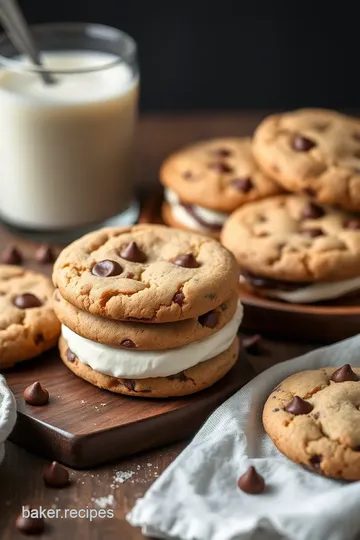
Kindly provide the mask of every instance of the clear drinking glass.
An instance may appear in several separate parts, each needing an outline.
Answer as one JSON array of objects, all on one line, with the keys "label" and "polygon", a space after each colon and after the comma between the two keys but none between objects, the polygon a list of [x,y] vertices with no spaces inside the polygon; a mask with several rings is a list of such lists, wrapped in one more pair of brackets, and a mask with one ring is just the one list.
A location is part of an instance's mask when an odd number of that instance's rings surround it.
[{"label": "clear drinking glass", "polygon": [[[73,238],[88,230],[105,225],[133,223],[137,219],[138,209],[134,196],[134,143],[137,112],[139,78],[136,45],[133,39],[117,29],[97,24],[42,24],[32,28],[35,39],[42,54],[44,68],[35,67],[18,53],[6,36],[0,37],[0,217],[7,223],[23,231],[53,236],[60,240]],[[40,70],[50,72],[56,84],[45,84],[39,74]]]}]

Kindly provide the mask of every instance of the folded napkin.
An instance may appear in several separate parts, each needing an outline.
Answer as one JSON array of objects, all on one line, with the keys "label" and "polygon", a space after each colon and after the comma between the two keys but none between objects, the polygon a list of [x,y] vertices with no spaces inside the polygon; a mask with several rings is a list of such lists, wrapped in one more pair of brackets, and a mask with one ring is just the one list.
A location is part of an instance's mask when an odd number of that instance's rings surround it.
[{"label": "folded napkin", "polygon": [[[348,483],[328,479],[310,472],[295,464],[280,454],[263,430],[261,418],[263,405],[272,389],[282,380],[294,372],[327,366],[340,366],[347,363],[360,367],[360,335],[326,348],[322,348],[290,361],[281,363],[262,373],[223,404],[214,412],[190,444],[153,485],[127,516],[128,521],[135,526],[141,526],[144,534],[156,538],[183,540],[265,540],[284,538],[294,540],[350,540],[356,537],[360,530],[360,482]],[[236,480],[252,463],[263,477],[269,487],[262,495],[248,495],[238,489]]]},{"label": "folded napkin", "polygon": [[0,464],[5,454],[4,442],[7,438],[11,432],[15,424],[16,418],[16,402],[14,397],[7,385],[4,378],[0,374]]}]

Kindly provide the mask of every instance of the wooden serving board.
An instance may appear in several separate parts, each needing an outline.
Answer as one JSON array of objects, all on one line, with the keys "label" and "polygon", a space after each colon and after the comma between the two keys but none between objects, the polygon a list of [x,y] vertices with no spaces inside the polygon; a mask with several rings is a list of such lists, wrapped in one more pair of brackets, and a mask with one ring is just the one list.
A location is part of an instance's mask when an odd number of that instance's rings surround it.
[{"label": "wooden serving board", "polygon": [[[243,355],[228,375],[211,388],[189,397],[159,400],[127,397],[101,390],[77,377],[64,366],[56,348],[36,359],[23,363],[4,373],[8,383],[17,400],[18,408],[18,421],[10,439],[34,452],[76,468],[90,467],[147,449],[177,441],[192,436],[213,410],[254,376],[254,371]],[[24,266],[48,275],[51,275],[52,265],[40,265],[35,259],[37,244],[15,236],[12,232],[0,225],[0,252],[9,243],[14,244],[20,249],[24,257]],[[24,402],[23,395],[24,388],[38,380],[50,392],[50,403],[43,407],[31,407]],[[56,246],[56,254],[62,246]]]}]

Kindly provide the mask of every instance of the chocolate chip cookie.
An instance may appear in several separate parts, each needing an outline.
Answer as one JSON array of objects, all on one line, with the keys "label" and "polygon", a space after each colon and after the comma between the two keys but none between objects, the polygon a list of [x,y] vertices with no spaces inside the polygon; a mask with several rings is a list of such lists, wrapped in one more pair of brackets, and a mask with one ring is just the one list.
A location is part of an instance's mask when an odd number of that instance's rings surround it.
[{"label": "chocolate chip cookie", "polygon": [[270,395],[265,405],[263,413],[263,421],[266,432],[280,451],[295,462],[309,467],[313,471],[334,478],[349,480],[360,480],[360,369],[345,364],[339,368],[333,367],[299,372],[285,379]]},{"label": "chocolate chip cookie", "polygon": [[157,398],[184,396],[200,391],[213,385],[228,373],[235,364],[238,358],[239,348],[239,341],[236,337],[228,349],[213,358],[198,364],[183,371],[167,377],[152,377],[140,379],[118,378],[95,371],[89,366],[80,361],[68,348],[65,338],[61,337],[59,343],[60,354],[63,361],[68,368],[78,376],[98,387],[117,393],[136,397]]},{"label": "chocolate chip cookie", "polygon": [[109,228],[91,233],[74,242],[64,249],[54,265],[53,282],[59,289],[61,296],[78,308],[95,315],[109,319],[152,323],[171,322],[197,317],[214,309],[236,293],[239,272],[237,263],[232,254],[213,239],[196,234],[154,225],[139,225],[127,228]]},{"label": "chocolate chip cookie", "polygon": [[227,300],[211,311],[194,318],[176,322],[152,325],[147,323],[125,322],[117,321],[95,316],[72,305],[61,296],[57,289],[54,294],[53,306],[56,314],[62,323],[81,336],[96,342],[111,345],[140,350],[161,350],[179,347],[202,339],[220,331],[233,317],[237,308],[238,300],[236,296]]},{"label": "chocolate chip cookie", "polygon": [[360,220],[352,215],[313,203],[309,198],[298,195],[282,195],[248,204],[234,212],[225,224],[221,238],[223,244],[234,253],[244,273],[256,278],[288,282],[296,287],[314,282],[335,282],[359,277],[360,259]]},{"label": "chocolate chip cookie", "polygon": [[161,181],[165,187],[165,201],[162,211],[164,221],[170,225],[194,230],[218,236],[220,230],[229,213],[248,201],[257,200],[280,192],[280,188],[264,173],[260,170],[252,155],[251,142],[250,138],[224,138],[200,142],[180,150],[166,159],[161,168],[160,175]]},{"label": "chocolate chip cookie", "polygon": [[287,190],[305,194],[321,204],[336,205],[350,211],[360,211],[360,119],[343,115],[334,111],[319,109],[302,109],[292,112],[269,116],[260,124],[255,132],[253,142],[253,152],[261,168]]},{"label": "chocolate chip cookie", "polygon": [[51,307],[51,298],[54,291],[50,280],[44,276],[17,266],[5,265],[0,265],[0,369],[10,367],[17,363],[34,357],[56,345],[60,332],[60,323]]}]

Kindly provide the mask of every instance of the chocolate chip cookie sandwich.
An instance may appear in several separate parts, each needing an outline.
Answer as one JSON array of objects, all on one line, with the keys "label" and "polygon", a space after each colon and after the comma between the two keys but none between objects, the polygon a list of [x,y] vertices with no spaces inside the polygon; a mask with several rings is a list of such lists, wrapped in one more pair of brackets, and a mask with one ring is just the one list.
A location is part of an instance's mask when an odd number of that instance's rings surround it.
[{"label": "chocolate chip cookie sandwich", "polygon": [[60,323],[52,308],[53,287],[51,281],[45,276],[17,266],[7,265],[0,265],[0,370],[11,367],[15,364],[32,358],[55,346],[60,334]]},{"label": "chocolate chip cookie sandwich", "polygon": [[263,413],[264,428],[278,449],[290,459],[309,468],[313,471],[334,478],[349,480],[360,480],[360,418],[359,414],[360,398],[360,369],[346,364],[340,367],[328,367],[316,370],[303,371],[290,376],[277,386],[267,400]]},{"label": "chocolate chip cookie sandwich", "polygon": [[335,205],[349,211],[360,211],[360,119],[347,116],[334,111],[319,109],[302,109],[296,111],[268,116],[256,129],[253,140],[253,149],[254,155],[262,170],[288,191],[309,195],[320,204]]},{"label": "chocolate chip cookie sandwich", "polygon": [[350,294],[358,294],[360,290],[360,220],[348,213],[313,203],[310,199],[299,195],[282,195],[251,203],[234,212],[227,221],[223,229],[221,239],[223,245],[233,252],[241,266],[241,283],[259,295],[280,299],[292,303],[309,303],[338,298]]},{"label": "chocolate chip cookie sandwich", "polygon": [[239,346],[236,334],[242,318],[242,307],[236,298],[239,274],[238,265],[231,253],[210,237],[154,225],[140,225],[128,228],[110,228],[91,233],[76,241],[62,251],[54,267],[53,280],[57,289],[54,296],[54,308],[63,325],[59,346],[62,360],[75,374],[97,386],[111,391],[132,396],[155,397],[179,396],[193,393],[210,386],[223,377],[237,361]]},{"label": "chocolate chip cookie sandwich", "polygon": [[231,212],[245,203],[280,193],[280,188],[264,173],[260,170],[252,155],[251,142],[250,138],[225,138],[200,142],[185,148],[167,158],[161,167],[160,179],[165,188],[164,194],[165,198],[162,208],[163,220],[169,225],[184,229],[192,230],[218,237],[224,223]]}]

